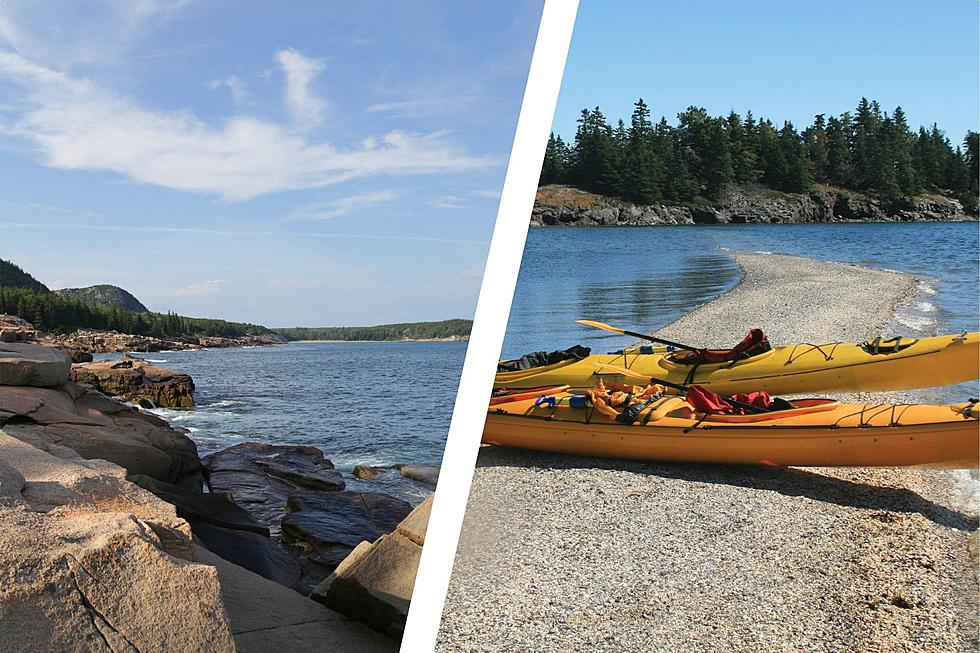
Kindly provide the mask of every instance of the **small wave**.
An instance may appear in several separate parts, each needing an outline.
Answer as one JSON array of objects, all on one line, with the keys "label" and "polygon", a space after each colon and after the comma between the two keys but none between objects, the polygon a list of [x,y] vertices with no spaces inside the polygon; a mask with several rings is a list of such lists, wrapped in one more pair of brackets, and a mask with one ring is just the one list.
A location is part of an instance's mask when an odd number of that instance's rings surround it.
[{"label": "small wave", "polygon": [[771,255],[775,253],[772,251],[762,250],[758,250],[753,253],[760,254],[762,254]]},{"label": "small wave", "polygon": [[905,327],[921,331],[926,331],[937,323],[934,319],[924,316],[905,313],[899,313],[894,317],[897,322]]},{"label": "small wave", "polygon": [[915,309],[919,311],[929,313],[934,312],[938,309],[935,305],[929,302],[920,302],[916,304]]},{"label": "small wave", "polygon": [[146,358],[144,359],[146,362],[157,363],[164,363],[168,362],[167,359],[156,359]]},{"label": "small wave", "polygon": [[203,404],[198,404],[197,408],[204,409],[221,408],[235,406],[243,406],[247,405],[247,402],[242,400],[220,400],[211,403]]},{"label": "small wave", "polygon": [[937,290],[932,286],[924,282],[920,282],[918,289],[921,293],[932,296],[937,294]]}]

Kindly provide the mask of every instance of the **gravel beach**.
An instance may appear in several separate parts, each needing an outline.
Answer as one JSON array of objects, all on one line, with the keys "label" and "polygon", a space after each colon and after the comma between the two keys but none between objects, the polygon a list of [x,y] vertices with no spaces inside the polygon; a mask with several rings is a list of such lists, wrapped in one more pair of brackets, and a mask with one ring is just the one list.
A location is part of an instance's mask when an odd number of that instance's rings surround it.
[{"label": "gravel beach", "polygon": [[[439,636],[437,651],[699,651],[771,652],[804,651],[977,651],[977,507],[962,473],[919,469],[773,468],[639,463],[484,447],[480,453]],[[892,319],[895,308],[915,295],[915,279],[909,275],[783,255],[734,254],[744,276],[735,288],[660,331],[664,337],[718,346],[737,342],[751,326],[763,327],[773,342],[857,340],[878,335]],[[909,400],[914,394],[861,395],[860,400]]]}]

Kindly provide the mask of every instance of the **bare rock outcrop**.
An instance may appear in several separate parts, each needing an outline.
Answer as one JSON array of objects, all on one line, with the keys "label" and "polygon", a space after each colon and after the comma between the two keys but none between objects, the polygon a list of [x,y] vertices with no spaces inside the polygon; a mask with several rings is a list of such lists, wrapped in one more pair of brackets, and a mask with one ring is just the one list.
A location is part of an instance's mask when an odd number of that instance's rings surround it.
[{"label": "bare rock outcrop", "polygon": [[[9,357],[0,357],[0,425],[10,435],[41,448],[52,446],[67,447],[84,458],[108,460],[124,468],[131,474],[144,474],[158,480],[183,486],[200,488],[203,481],[202,471],[195,444],[180,430],[173,428],[163,420],[77,384],[67,381],[69,360],[60,351],[38,345],[19,343]],[[4,350],[15,345],[3,344]]]},{"label": "bare rock outcrop", "polygon": [[127,355],[121,360],[109,360],[76,364],[71,367],[70,377],[73,382],[87,385],[107,395],[126,401],[136,402],[141,400],[150,401],[156,406],[181,408],[194,406],[194,384],[191,376],[151,364],[139,358]]},{"label": "bare rock outcrop", "polygon": [[732,188],[718,201],[710,204],[702,201],[691,205],[666,204],[640,205],[562,185],[550,185],[539,188],[531,219],[531,226],[635,226],[691,224],[840,222],[854,221],[885,222],[908,221],[950,221],[977,220],[977,215],[970,215],[957,199],[938,195],[927,195],[890,202],[873,195],[824,186],[805,193],[785,193],[758,186]]},{"label": "bare rock outcrop", "polygon": [[315,588],[310,597],[325,605],[366,623],[381,632],[398,639],[403,632],[414,585],[432,502],[431,496],[410,513],[392,532],[384,535],[373,542],[362,541],[324,582]]},{"label": "bare rock outcrop", "polygon": [[71,451],[53,443],[46,452],[0,431],[0,560],[0,621],[3,625],[3,647],[8,650],[81,651],[131,651],[170,650],[235,651],[235,647],[215,568],[197,563],[188,523],[177,517],[172,506],[125,480],[124,469],[105,461],[80,459]]}]

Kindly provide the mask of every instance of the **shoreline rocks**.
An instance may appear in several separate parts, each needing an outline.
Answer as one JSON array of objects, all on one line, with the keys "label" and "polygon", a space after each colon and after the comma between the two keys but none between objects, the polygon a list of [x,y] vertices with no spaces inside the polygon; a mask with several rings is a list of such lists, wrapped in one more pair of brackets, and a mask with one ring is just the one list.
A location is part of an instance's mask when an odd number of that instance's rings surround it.
[{"label": "shoreline rocks", "polygon": [[[7,356],[0,356],[0,479],[0,578],[0,615],[6,643],[18,649],[75,650],[159,649],[224,651],[309,650],[328,643],[356,650],[394,650],[396,643],[305,597],[362,541],[380,538],[411,510],[407,502],[379,493],[344,492],[345,481],[318,449],[249,443],[209,456],[211,492],[202,492],[205,475],[194,442],[162,420],[68,379],[69,359],[61,351],[31,343],[3,343]],[[289,543],[281,541],[279,521],[289,518]],[[265,523],[253,511],[263,503]]]},{"label": "shoreline rocks", "polygon": [[177,408],[186,408],[194,405],[194,383],[190,376],[148,363],[140,358],[127,355],[121,360],[110,360],[72,364],[70,371],[70,377],[73,382],[89,386],[98,391],[121,400],[137,403],[142,400],[151,402],[155,406]]},{"label": "shoreline rocks", "polygon": [[86,353],[114,353],[133,352],[148,353],[175,350],[191,350],[209,348],[225,348],[263,346],[283,344],[287,342],[285,338],[273,333],[254,336],[246,336],[231,338],[216,336],[185,336],[177,338],[160,338],[152,336],[125,334],[114,331],[106,331],[87,329],[82,329],[66,335],[52,334],[39,335],[37,340],[43,344],[61,349],[76,350]]},{"label": "shoreline rocks", "polygon": [[57,445],[46,452],[0,431],[0,569],[0,621],[3,625],[4,648],[15,650],[84,651],[101,650],[203,650],[233,653],[235,646],[215,569],[197,561],[188,524],[176,515],[172,506],[125,480],[125,470],[103,460],[85,460]]},{"label": "shoreline rocks", "polygon": [[549,185],[538,189],[530,224],[535,227],[554,226],[630,226],[749,223],[960,221],[976,221],[978,216],[968,214],[958,200],[939,195],[924,195],[911,199],[888,203],[872,195],[836,188],[824,187],[802,194],[789,194],[762,187],[733,188],[724,198],[714,204],[698,203],[691,205],[638,205],[567,186]]},{"label": "shoreline rocks", "polygon": [[393,532],[383,535],[373,542],[361,542],[337,567],[331,575],[313,590],[311,598],[368,624],[373,628],[399,640],[403,633],[414,586],[432,502],[431,495],[399,523]]}]

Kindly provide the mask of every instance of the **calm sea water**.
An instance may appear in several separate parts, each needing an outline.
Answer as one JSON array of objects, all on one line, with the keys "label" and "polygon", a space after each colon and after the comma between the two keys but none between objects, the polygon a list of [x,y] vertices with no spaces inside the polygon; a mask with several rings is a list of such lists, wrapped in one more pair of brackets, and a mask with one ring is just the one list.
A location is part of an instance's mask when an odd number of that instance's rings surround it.
[{"label": "calm sea water", "polygon": [[352,477],[350,471],[357,464],[388,466],[395,463],[440,464],[467,343],[439,342],[331,342],[327,343],[293,343],[283,346],[135,354],[159,365],[192,375],[196,386],[195,409],[158,409],[154,411],[176,426],[188,428],[202,455],[245,441],[259,441],[274,444],[309,444],[317,447],[345,474],[350,489],[387,490],[413,502],[427,495],[432,488],[397,476],[388,481],[366,483]]},{"label": "calm sea water", "polygon": [[[903,308],[890,328],[896,333],[916,336],[980,330],[978,292],[980,226],[976,223],[791,224],[590,228],[544,228],[530,229],[502,354],[506,358],[517,357],[527,352],[581,344],[602,352],[620,349],[635,339],[592,329],[573,323],[577,318],[592,318],[637,331],[653,332],[735,285],[740,274],[729,254],[735,251],[762,251],[793,254],[913,273],[922,279],[920,295],[911,306]],[[976,395],[976,384],[933,392],[928,398],[961,401],[964,393]]]}]

